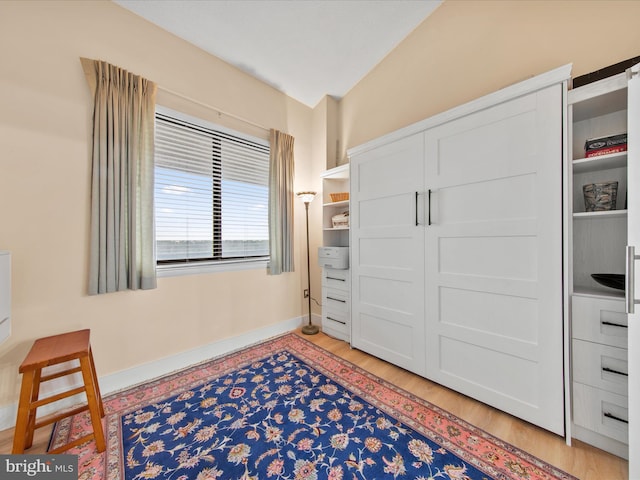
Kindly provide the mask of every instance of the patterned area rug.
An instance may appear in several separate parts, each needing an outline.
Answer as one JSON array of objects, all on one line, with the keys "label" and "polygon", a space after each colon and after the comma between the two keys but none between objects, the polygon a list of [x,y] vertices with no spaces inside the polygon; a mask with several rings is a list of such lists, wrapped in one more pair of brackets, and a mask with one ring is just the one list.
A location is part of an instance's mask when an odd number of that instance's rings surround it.
[{"label": "patterned area rug", "polygon": [[[505,480],[509,479],[554,480],[575,478],[436,407],[376,377],[294,334],[289,334],[104,398],[107,451],[101,454],[96,453],[94,441],[68,451],[79,456],[79,478],[119,480],[157,479],[268,479],[297,480],[384,479]],[[57,423],[52,435],[51,449],[82,435],[92,427],[86,412]]]}]

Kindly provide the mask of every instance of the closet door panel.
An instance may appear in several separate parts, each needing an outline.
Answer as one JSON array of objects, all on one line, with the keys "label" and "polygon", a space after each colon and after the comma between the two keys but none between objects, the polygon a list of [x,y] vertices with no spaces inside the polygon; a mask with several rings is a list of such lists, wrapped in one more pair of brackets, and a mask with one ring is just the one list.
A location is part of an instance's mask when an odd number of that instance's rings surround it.
[{"label": "closet door panel", "polygon": [[[537,311],[534,299],[519,295],[510,295],[498,294],[486,291],[479,291],[478,286],[464,289],[447,287],[443,285],[439,290],[439,300],[441,312],[441,321],[444,330],[448,327],[452,329],[460,328],[469,334],[475,335],[482,331],[487,337],[486,342],[504,337],[528,344],[533,344],[539,334],[536,321]],[[514,317],[512,311],[520,311],[520,315]]]},{"label": "closet door panel", "polygon": [[[501,220],[510,219],[516,221],[528,218],[534,218],[536,209],[535,198],[536,177],[534,173],[505,178],[500,178],[459,185],[453,185],[432,194],[433,200],[432,216],[435,223],[451,225],[474,222],[480,219],[484,222],[492,220]],[[434,218],[436,213],[439,218]],[[470,198],[477,201],[469,201]]]},{"label": "closet door panel", "polygon": [[558,84],[443,124],[425,132],[425,187],[431,192],[429,210],[432,223],[426,227],[426,299],[427,377],[445,385],[559,434],[564,433],[562,277],[562,86]]},{"label": "closet door panel", "polygon": [[423,195],[416,196],[416,192],[421,192],[424,175],[423,148],[423,134],[417,134],[373,150],[351,157],[351,193],[352,317],[352,342],[353,346],[417,373],[425,375],[424,343],[424,227],[415,224],[424,214]]},{"label": "closet door panel", "polygon": [[[536,128],[537,118],[535,96],[528,95],[458,119],[436,128],[441,132],[448,130],[444,135],[437,135],[437,143],[428,142],[426,153],[428,163],[426,176],[446,185],[465,185],[481,181],[488,181],[535,172],[539,138],[531,134]],[[430,139],[435,138],[428,132]]]}]

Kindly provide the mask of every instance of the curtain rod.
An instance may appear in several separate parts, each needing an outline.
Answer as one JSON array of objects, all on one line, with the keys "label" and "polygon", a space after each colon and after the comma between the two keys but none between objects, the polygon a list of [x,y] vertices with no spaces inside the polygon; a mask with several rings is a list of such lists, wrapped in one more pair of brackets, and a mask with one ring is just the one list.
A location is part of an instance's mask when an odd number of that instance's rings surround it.
[{"label": "curtain rod", "polygon": [[220,115],[224,115],[245,123],[252,126],[263,130],[270,133],[270,129],[261,125],[246,119],[230,113],[226,112],[195,99],[190,97],[166,88],[159,85],[156,85],[158,89],[175,96],[206,108],[214,111]]}]

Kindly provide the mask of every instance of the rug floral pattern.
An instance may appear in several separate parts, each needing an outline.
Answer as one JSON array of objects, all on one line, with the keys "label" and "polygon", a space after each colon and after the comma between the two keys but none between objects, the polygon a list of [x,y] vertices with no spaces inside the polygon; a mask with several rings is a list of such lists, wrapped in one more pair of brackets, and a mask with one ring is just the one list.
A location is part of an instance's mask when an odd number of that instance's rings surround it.
[{"label": "rug floral pattern", "polygon": [[[101,455],[96,452],[94,441],[68,451],[79,455],[80,479],[139,480],[150,478],[183,480],[232,479],[300,480],[335,479],[498,480],[576,480],[572,476],[468,424],[456,417],[350,364],[294,334],[289,334],[105,398],[107,451]],[[52,448],[78,437],[91,428],[87,413],[57,423],[52,439]]]},{"label": "rug floral pattern", "polygon": [[362,479],[389,478],[408,478],[422,480],[437,478],[452,479],[487,478],[483,474],[434,443],[426,439],[319,373],[286,351],[282,351],[197,388],[186,391],[174,397],[132,412],[123,417],[123,434],[127,479],[171,478],[182,479],[255,479],[262,478],[306,480],[355,478]]}]

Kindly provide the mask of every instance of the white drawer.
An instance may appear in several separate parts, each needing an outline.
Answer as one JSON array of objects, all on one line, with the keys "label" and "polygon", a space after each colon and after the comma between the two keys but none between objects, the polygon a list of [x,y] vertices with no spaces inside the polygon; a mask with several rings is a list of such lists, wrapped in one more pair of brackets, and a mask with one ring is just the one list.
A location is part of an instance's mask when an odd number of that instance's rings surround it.
[{"label": "white drawer", "polygon": [[574,382],[573,387],[573,419],[575,424],[617,440],[628,445],[628,405],[626,397]]},{"label": "white drawer", "polygon": [[322,325],[322,329],[324,333],[349,341],[350,324],[349,326],[350,317],[348,312],[334,310],[323,307]]},{"label": "white drawer", "polygon": [[343,312],[349,312],[349,293],[342,290],[325,287],[323,289],[323,299],[322,304],[323,310],[326,309]]},{"label": "white drawer", "polygon": [[325,307],[327,308],[323,308],[323,319],[328,318],[331,320],[336,321],[345,325],[349,323],[350,316],[348,311],[340,310],[333,309],[329,307]]},{"label": "white drawer", "polygon": [[585,384],[627,397],[628,385],[628,371],[627,350],[623,349],[580,340],[573,340],[572,344],[573,366],[573,381]]},{"label": "white drawer", "polygon": [[572,337],[627,349],[627,317],[623,300],[576,296],[572,296]]},{"label": "white drawer", "polygon": [[324,268],[322,271],[322,285],[328,287],[348,291],[350,290],[350,273],[349,269],[334,269]]}]

